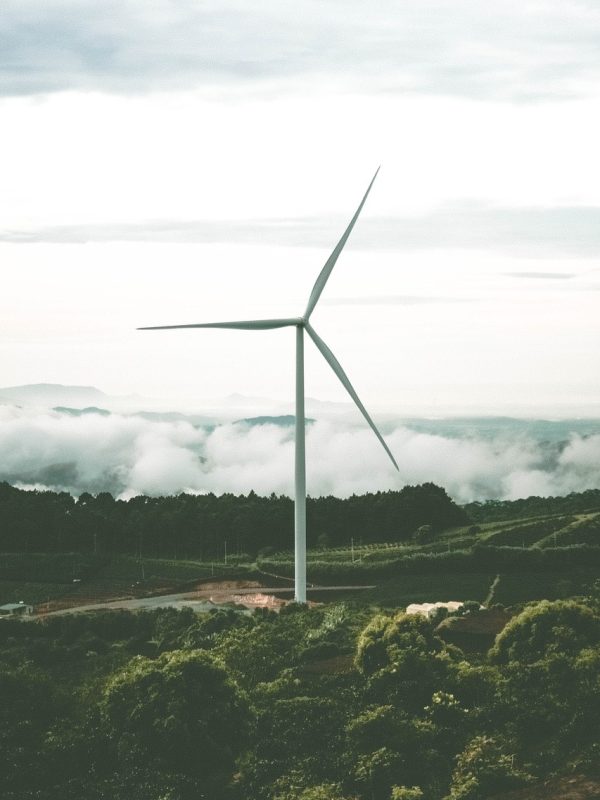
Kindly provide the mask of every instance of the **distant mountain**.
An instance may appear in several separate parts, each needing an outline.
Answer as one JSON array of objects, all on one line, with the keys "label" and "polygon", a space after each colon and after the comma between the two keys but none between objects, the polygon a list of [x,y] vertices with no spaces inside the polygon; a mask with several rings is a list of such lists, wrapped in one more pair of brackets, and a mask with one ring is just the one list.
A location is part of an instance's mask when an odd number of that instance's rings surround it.
[{"label": "distant mountain", "polygon": [[600,433],[600,420],[588,419],[563,419],[559,420],[527,419],[508,417],[458,417],[456,418],[428,419],[404,419],[403,423],[407,428],[420,433],[426,433],[451,438],[463,439],[468,438],[489,439],[501,437],[528,437],[536,441],[556,444],[565,442],[574,434],[588,436]]},{"label": "distant mountain", "polygon": [[[295,415],[280,415],[278,416],[260,416],[236,420],[234,424],[242,423],[251,426],[257,426],[270,424],[285,427],[290,427],[295,425]],[[311,418],[304,418],[307,424],[313,423],[316,421]]]},{"label": "distant mountain", "polygon": [[93,406],[82,408],[81,409],[62,406],[55,406],[52,410],[62,414],[79,417],[83,415],[94,414],[102,416],[110,416],[111,411]]},{"label": "distant mountain", "polygon": [[74,386],[46,383],[41,383],[12,387],[0,388],[0,402],[16,405],[28,405],[50,407],[62,406],[72,408],[80,408],[100,405],[105,403],[108,397],[105,393],[94,387],[86,386]]}]

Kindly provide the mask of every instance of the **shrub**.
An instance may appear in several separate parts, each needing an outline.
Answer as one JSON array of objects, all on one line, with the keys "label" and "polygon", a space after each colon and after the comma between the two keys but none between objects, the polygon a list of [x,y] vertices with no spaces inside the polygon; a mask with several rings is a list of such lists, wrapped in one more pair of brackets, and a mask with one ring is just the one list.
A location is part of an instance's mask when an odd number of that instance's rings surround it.
[{"label": "shrub", "polygon": [[423,796],[423,791],[418,787],[396,786],[392,788],[391,800],[420,800]]},{"label": "shrub", "polygon": [[531,780],[531,776],[516,767],[514,755],[507,753],[505,744],[491,737],[479,736],[472,739],[462,753],[458,756],[457,765],[452,777],[451,791],[446,800],[485,800],[492,795],[521,787]]},{"label": "shrub", "polygon": [[498,636],[489,656],[494,663],[520,662],[525,663],[533,663],[553,653],[558,654],[575,655],[583,648],[600,644],[600,617],[589,608],[580,603],[570,600],[560,600],[552,602],[544,601],[527,607],[523,612],[512,619]]}]

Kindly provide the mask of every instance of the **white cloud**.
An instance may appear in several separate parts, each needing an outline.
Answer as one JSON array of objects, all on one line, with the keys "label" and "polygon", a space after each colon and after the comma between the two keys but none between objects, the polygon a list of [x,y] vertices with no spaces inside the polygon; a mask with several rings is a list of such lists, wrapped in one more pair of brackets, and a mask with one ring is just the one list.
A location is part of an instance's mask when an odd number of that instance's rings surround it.
[{"label": "white cloud", "polygon": [[359,0],[307,0],[293,4],[265,0],[251,4],[231,0],[177,1],[107,0],[101,4],[90,0],[4,0],[0,25],[0,49],[3,53],[0,88],[4,94],[24,94],[72,89],[138,92],[196,87],[240,90],[260,86],[271,92],[275,81],[293,87],[294,83],[355,88],[384,92],[419,92],[530,101],[585,93],[598,78],[597,42],[600,28],[600,14],[595,4],[554,0],[541,2],[508,0],[491,8],[475,0],[384,0],[368,7]]},{"label": "white cloud", "polygon": [[[74,493],[108,491],[125,498],[140,493],[152,495],[192,492],[287,494],[293,493],[293,428],[270,424],[255,426],[244,423],[226,424],[209,431],[196,428],[186,421],[158,422],[123,414],[70,416],[51,411],[43,412],[0,405],[0,479],[22,485],[64,490]],[[354,493],[398,489],[405,485],[431,481],[442,486],[459,502],[492,498],[514,499],[531,495],[559,495],[597,487],[600,482],[600,435],[570,435],[567,442],[556,441],[552,446],[515,426],[501,434],[477,434],[475,426],[460,435],[425,433],[398,424],[386,438],[399,463],[400,473],[396,474],[370,431],[335,420],[317,422],[308,426],[307,439],[308,494],[346,496]]]},{"label": "white cloud", "polygon": [[[587,258],[600,256],[600,206],[506,208],[464,204],[460,207],[438,209],[423,215],[366,217],[352,236],[352,249],[373,251],[464,250],[487,248],[489,252],[503,252],[523,257],[548,258],[563,254]],[[349,221],[343,217],[326,219],[302,217],[287,219],[152,221],[135,223],[60,225],[0,230],[0,241],[19,243],[156,242],[253,244],[313,248],[330,248]],[[522,272],[506,274],[512,277],[570,279],[575,273]]]}]

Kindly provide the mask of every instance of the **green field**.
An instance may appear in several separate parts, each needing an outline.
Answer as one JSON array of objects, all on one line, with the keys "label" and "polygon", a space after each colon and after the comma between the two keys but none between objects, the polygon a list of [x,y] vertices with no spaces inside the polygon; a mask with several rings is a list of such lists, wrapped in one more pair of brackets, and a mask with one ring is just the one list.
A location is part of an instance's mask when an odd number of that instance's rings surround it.
[{"label": "green field", "polygon": [[0,554],[0,604],[22,601],[34,605],[53,600],[81,597],[97,601],[148,591],[155,592],[163,587],[168,591],[198,580],[244,575],[248,568],[241,566],[161,559],[146,559],[142,561],[130,556],[114,556],[110,558],[97,558],[69,553],[59,554]]},{"label": "green field", "polygon": [[598,575],[597,570],[578,570],[570,572],[540,574],[536,573],[527,573],[511,575],[502,575],[494,593],[493,602],[508,606],[541,599],[555,600],[588,594],[591,587]]},{"label": "green field", "polygon": [[62,597],[72,589],[71,584],[69,584],[0,580],[0,605],[23,601],[28,604],[37,604]]},{"label": "green field", "polygon": [[408,575],[395,579],[383,581],[377,584],[376,588],[364,591],[357,599],[386,607],[405,607],[411,603],[476,600],[483,603],[487,596],[495,575],[475,573],[466,575],[443,575],[439,576],[423,575]]},{"label": "green field", "polygon": [[[428,536],[426,541],[386,542],[363,544],[359,541],[348,542],[348,546],[312,548],[307,552],[308,582],[318,585],[372,586],[376,588],[353,593],[354,600],[367,604],[402,607],[414,602],[475,599],[510,606],[540,599],[559,599],[588,593],[598,574],[600,513],[576,512],[497,521],[480,520],[478,524],[451,528]],[[271,585],[287,584],[293,575],[293,552],[282,551],[254,561],[236,558],[236,564],[190,560],[138,558],[127,555],[101,555],[69,553],[0,554],[0,603],[19,601],[35,604],[62,599],[72,602],[78,598],[96,601],[125,596],[176,591],[198,580],[252,577]],[[498,574],[492,596],[489,590]]]}]

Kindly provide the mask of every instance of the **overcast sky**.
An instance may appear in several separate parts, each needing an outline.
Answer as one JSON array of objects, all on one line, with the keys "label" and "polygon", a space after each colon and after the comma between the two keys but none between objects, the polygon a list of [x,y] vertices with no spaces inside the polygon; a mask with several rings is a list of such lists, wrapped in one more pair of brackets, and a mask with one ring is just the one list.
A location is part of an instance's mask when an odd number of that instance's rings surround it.
[{"label": "overcast sky", "polygon": [[[301,315],[314,281],[379,164],[382,170],[313,317],[315,328],[335,352],[368,408],[405,412],[599,414],[600,290],[600,6],[595,2],[467,2],[319,0],[245,2],[168,0],[3,0],[0,19],[0,385],[43,382],[94,385],[110,393],[164,397],[174,404],[238,393],[284,399],[293,397],[293,332],[135,331],[136,326]],[[316,353],[308,352],[306,393],[323,399],[344,401],[344,391]]]}]

